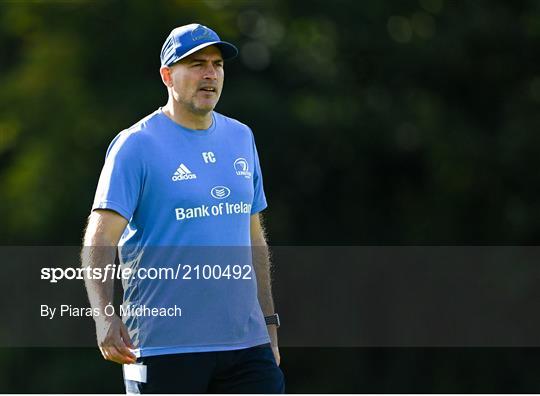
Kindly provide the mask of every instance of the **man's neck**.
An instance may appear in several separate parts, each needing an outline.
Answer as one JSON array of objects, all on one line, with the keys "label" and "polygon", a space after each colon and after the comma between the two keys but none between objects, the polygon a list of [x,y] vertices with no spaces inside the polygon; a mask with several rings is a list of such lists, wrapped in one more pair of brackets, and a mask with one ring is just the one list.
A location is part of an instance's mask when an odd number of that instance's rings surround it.
[{"label": "man's neck", "polygon": [[173,121],[178,124],[186,128],[196,130],[204,130],[209,128],[212,124],[212,112],[207,112],[209,113],[199,115],[181,108],[179,105],[174,106],[170,101],[162,109],[163,113]]}]

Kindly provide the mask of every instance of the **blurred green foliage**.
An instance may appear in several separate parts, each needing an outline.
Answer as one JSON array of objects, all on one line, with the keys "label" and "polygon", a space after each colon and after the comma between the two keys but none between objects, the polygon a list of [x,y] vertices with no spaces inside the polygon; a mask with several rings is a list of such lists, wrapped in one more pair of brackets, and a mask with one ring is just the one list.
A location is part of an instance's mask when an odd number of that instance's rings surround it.
[{"label": "blurred green foliage", "polygon": [[[5,245],[78,245],[108,144],[116,134],[166,102],[166,92],[159,78],[159,51],[171,28],[196,21],[213,27],[225,39],[239,45],[242,56],[226,65],[226,87],[217,110],[251,125],[255,133],[264,173],[268,200],[267,223],[272,244],[535,244],[540,237],[540,136],[537,130],[540,120],[540,3],[531,0],[518,2],[490,1],[407,0],[396,2],[338,0],[301,2],[283,0],[37,1],[0,1],[0,242]],[[102,372],[97,363],[91,367],[73,366],[75,384]],[[36,351],[9,351],[0,355],[4,368],[13,359],[22,361]],[[334,388],[310,388],[307,378],[292,377],[295,391],[330,391]],[[366,362],[357,355],[346,358],[353,368]],[[427,390],[475,391],[479,388],[437,388]],[[19,377],[0,381],[13,386],[25,382]],[[29,386],[26,391],[61,389],[50,384],[43,388]],[[57,354],[45,357],[57,362],[66,358]],[[119,386],[89,391],[122,391]],[[441,386],[452,381],[440,374]],[[362,389],[344,385],[344,391]],[[390,386],[383,391],[400,392]]]},{"label": "blurred green foliage", "polygon": [[440,0],[405,1],[394,4],[371,1],[310,2],[209,0],[205,1],[9,1],[0,3],[0,215],[3,220],[0,237],[3,244],[78,244],[108,142],[119,132],[166,102],[165,91],[158,76],[160,46],[171,28],[195,20],[213,27],[225,38],[240,45],[241,57],[227,65],[226,88],[218,110],[249,124],[256,132],[270,205],[267,218],[273,244],[534,243],[540,234],[539,173],[540,157],[535,153],[540,139],[534,128],[539,122],[540,74],[537,69],[540,17],[538,2],[456,2]]}]

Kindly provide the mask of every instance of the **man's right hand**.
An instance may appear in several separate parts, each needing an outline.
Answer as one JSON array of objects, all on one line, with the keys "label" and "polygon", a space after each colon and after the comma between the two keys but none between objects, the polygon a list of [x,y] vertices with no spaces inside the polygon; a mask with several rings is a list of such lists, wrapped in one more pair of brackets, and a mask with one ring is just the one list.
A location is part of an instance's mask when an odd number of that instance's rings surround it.
[{"label": "man's right hand", "polygon": [[117,315],[105,318],[98,318],[96,321],[97,342],[103,357],[107,360],[122,364],[132,364],[136,362],[136,355],[128,348],[134,348],[125,325]]}]

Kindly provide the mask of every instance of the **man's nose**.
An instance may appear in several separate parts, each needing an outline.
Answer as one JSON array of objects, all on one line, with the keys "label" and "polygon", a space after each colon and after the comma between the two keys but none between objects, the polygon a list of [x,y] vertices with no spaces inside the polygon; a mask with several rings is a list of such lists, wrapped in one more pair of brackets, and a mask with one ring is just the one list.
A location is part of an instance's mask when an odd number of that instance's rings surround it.
[{"label": "man's nose", "polygon": [[217,69],[214,65],[210,64],[205,68],[204,78],[207,79],[217,79]]}]

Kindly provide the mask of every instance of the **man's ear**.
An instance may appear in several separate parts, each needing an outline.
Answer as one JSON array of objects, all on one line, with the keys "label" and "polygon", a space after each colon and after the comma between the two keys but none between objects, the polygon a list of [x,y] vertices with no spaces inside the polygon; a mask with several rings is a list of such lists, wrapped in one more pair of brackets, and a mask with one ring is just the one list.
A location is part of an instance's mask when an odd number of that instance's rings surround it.
[{"label": "man's ear", "polygon": [[162,80],[162,81],[167,87],[171,88],[173,85],[171,71],[172,71],[170,67],[166,66],[161,66],[160,69],[160,73]]}]

